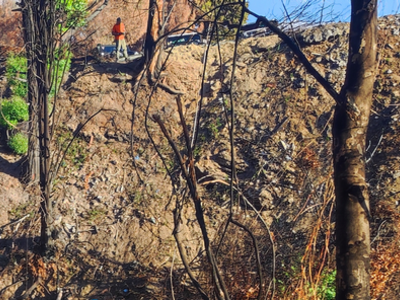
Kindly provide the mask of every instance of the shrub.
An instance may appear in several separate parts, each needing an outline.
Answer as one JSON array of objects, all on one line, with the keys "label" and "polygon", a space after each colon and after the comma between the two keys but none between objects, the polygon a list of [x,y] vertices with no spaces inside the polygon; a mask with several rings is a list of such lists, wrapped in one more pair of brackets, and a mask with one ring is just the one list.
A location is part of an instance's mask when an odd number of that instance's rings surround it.
[{"label": "shrub", "polygon": [[28,105],[22,98],[14,96],[12,100],[2,100],[0,107],[2,114],[0,114],[0,126],[5,127],[8,129],[12,129],[18,122],[25,121],[29,120],[29,110]]},{"label": "shrub", "polygon": [[25,97],[28,90],[28,86],[26,81],[27,77],[27,58],[23,55],[17,55],[11,52],[7,58],[6,65],[6,77],[9,85],[14,95],[21,97]]},{"label": "shrub", "polygon": [[322,279],[320,286],[318,289],[318,294],[320,298],[321,299],[330,300],[334,300],[336,296],[336,270],[333,270],[329,272],[324,272],[321,277]]},{"label": "shrub", "polygon": [[[201,2],[201,7],[204,12],[208,12],[218,6],[225,4],[225,5],[215,12],[219,11],[218,22],[223,23],[227,22],[231,24],[238,24],[240,20],[241,14],[241,10],[238,4],[234,5],[230,5],[228,4],[237,2],[233,0],[206,0]],[[226,26],[218,26],[218,34],[220,38],[229,39],[234,39],[236,33],[236,29],[230,29]],[[248,15],[246,12],[243,20],[243,24],[245,24],[247,20]],[[246,7],[248,7],[248,3],[246,0]],[[214,41],[216,41],[216,37],[214,34]]]},{"label": "shrub", "polygon": [[8,140],[8,145],[13,152],[17,154],[25,154],[28,150],[28,138],[23,134],[19,132],[14,135]]},{"label": "shrub", "polygon": [[56,1],[56,7],[57,11],[63,11],[64,13],[63,23],[59,24],[59,28],[62,33],[65,33],[68,29],[73,28],[81,27],[86,24],[87,8],[87,0],[63,0],[61,1]]}]

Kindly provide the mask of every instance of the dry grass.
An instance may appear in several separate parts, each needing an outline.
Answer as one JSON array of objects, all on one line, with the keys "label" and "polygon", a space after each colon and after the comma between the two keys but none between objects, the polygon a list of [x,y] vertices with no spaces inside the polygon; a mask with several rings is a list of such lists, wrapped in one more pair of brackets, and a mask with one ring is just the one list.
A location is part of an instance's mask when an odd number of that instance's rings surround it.
[{"label": "dry grass", "polygon": [[[393,299],[389,293],[394,291],[394,287],[399,286],[398,280],[400,273],[400,233],[398,229],[400,226],[400,215],[388,206],[381,205],[378,209],[378,213],[384,215],[387,222],[386,231],[384,227],[384,221],[380,223],[376,237],[376,246],[372,248],[371,255],[371,295],[372,299]],[[384,235],[383,237],[379,238],[379,235]],[[384,233],[380,233],[381,229]]]}]

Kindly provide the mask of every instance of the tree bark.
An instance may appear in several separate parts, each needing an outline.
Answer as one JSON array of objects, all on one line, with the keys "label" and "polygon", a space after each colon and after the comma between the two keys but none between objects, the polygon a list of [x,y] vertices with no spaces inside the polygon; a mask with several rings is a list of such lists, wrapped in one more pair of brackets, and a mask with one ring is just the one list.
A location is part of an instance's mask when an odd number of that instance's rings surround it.
[{"label": "tree bark", "polygon": [[38,125],[38,94],[37,85],[32,83],[36,82],[36,77],[35,72],[36,68],[34,56],[35,44],[37,39],[34,25],[33,8],[33,2],[26,0],[21,2],[23,22],[23,28],[28,66],[27,70],[28,86],[29,120],[28,151],[26,160],[23,166],[22,177],[24,182],[34,183],[39,181],[39,167],[40,163],[39,156]]},{"label": "tree bark", "polygon": [[149,3],[149,7],[147,24],[147,28],[145,40],[144,51],[145,63],[148,64],[150,63],[152,57],[155,50],[156,45],[156,41],[158,37],[158,28],[155,28],[157,24],[156,21],[157,17],[156,14],[157,8],[156,0],[150,0]]},{"label": "tree bark", "polygon": [[157,79],[161,71],[161,61],[163,49],[162,44],[157,45],[158,39],[164,33],[160,32],[163,28],[162,23],[163,25],[163,0],[149,0],[149,11],[148,16],[147,29],[145,41],[144,52],[145,62],[148,67],[148,72],[150,76],[151,82],[153,79]]},{"label": "tree bark", "polygon": [[48,250],[51,248],[49,243],[51,232],[52,206],[50,195],[50,184],[49,180],[50,166],[50,138],[49,115],[48,107],[49,99],[49,94],[51,87],[51,67],[54,62],[53,55],[55,38],[53,29],[55,24],[55,1],[40,0],[36,12],[37,18],[36,25],[41,35],[37,41],[36,56],[37,87],[39,94],[39,116],[38,120],[39,134],[40,164],[40,180],[42,221],[41,232],[41,250],[43,254],[47,254]]},{"label": "tree bark", "polygon": [[336,107],[333,128],[333,141],[334,175],[336,202],[336,215],[337,289],[336,299],[370,299],[370,210],[368,190],[365,178],[365,156],[366,134],[369,120],[376,69],[377,41],[377,0],[352,0],[352,7],[349,46],[349,55],[345,82],[341,91],[339,103]]},{"label": "tree bark", "polygon": [[54,38],[53,26],[54,28],[55,5],[54,1],[41,0],[37,1],[33,0],[25,0],[22,5],[25,40],[27,47],[28,69],[28,99],[30,106],[30,130],[28,160],[28,178],[35,181],[39,180],[41,199],[41,253],[45,254],[49,246],[51,210],[50,187],[49,177],[50,167],[50,129],[49,124],[48,97],[51,86],[51,72],[48,64],[53,64]]}]

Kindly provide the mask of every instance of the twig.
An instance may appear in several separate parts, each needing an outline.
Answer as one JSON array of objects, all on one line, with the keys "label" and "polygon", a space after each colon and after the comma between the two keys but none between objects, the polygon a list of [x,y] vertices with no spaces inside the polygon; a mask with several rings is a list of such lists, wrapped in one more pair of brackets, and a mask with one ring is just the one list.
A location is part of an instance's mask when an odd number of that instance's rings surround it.
[{"label": "twig", "polygon": [[175,300],[174,290],[173,281],[173,272],[175,257],[175,249],[174,251],[172,261],[172,262],[170,270],[170,282],[171,294],[172,300]]},{"label": "twig", "polygon": [[369,163],[370,159],[371,160],[380,144],[381,143],[383,138],[383,134],[382,134],[379,139],[377,144],[372,152],[370,156],[366,161],[366,163]]},{"label": "twig", "polygon": [[264,22],[271,31],[278,35],[278,37],[284,41],[297,57],[306,69],[324,88],[331,96],[335,100],[338,105],[344,105],[344,100],[328,81],[315,69],[305,55],[298,46],[289,36],[276,26],[269,21],[268,19],[253,12],[243,5],[243,9],[249,14]]},{"label": "twig", "polygon": [[[221,295],[222,293],[224,295],[226,300],[230,299],[226,288],[219,271],[211,248],[207,230],[205,223],[203,210],[200,197],[199,197],[196,185],[196,180],[195,176],[194,163],[193,158],[189,163],[189,173],[186,167],[179,150],[166,129],[164,124],[161,119],[159,115],[154,114],[153,118],[160,128],[162,132],[168,141],[174,152],[177,158],[182,172],[185,178],[189,188],[194,204],[196,213],[196,217],[199,224],[201,230],[207,256],[208,260],[212,267],[213,278],[217,288],[216,294],[217,298],[222,300]],[[182,125],[185,124],[183,119],[181,121]],[[184,132],[188,132],[185,129]]]},{"label": "twig", "polygon": [[26,219],[26,218],[30,216],[30,214],[27,214],[22,217],[15,221],[13,221],[4,225],[3,224],[0,228],[0,233],[2,233],[3,229],[8,226],[14,225],[19,223]]},{"label": "twig", "polygon": [[12,299],[17,300],[22,300],[27,299],[42,281],[42,279],[43,278],[39,277],[37,279],[29,289],[22,295],[18,297]]},{"label": "twig", "polygon": [[63,295],[63,289],[59,289],[58,293],[57,298],[56,300],[61,300]]},{"label": "twig", "polygon": [[190,141],[189,134],[184,117],[180,100],[179,96],[177,99],[178,112],[179,112],[182,127],[185,138],[187,150],[189,158],[189,162],[188,166],[190,179],[191,183],[193,186],[194,194],[192,191],[192,197],[195,203],[196,212],[196,216],[200,226],[202,233],[205,245],[208,258],[212,266],[215,283],[218,290],[216,294],[217,298],[221,299],[220,293],[224,295],[226,300],[229,300],[229,295],[226,288],[224,281],[218,269],[218,266],[215,260],[215,257],[212,252],[204,219],[203,210],[201,206],[201,200],[197,192],[197,183],[195,170],[194,165],[194,161],[193,152]]},{"label": "twig", "polygon": [[[267,231],[272,246],[273,260],[272,279],[269,285],[269,286],[268,290],[266,294],[268,295],[269,290],[272,284],[273,288],[271,299],[274,299],[275,290],[276,286],[275,282],[276,262],[276,251],[272,234],[269,228],[269,227],[258,211],[251,203],[243,194],[242,192],[235,187],[234,188],[239,194],[242,198],[250,207],[256,214],[257,216],[264,225]],[[220,179],[216,179],[214,180],[201,183],[202,185],[206,185],[210,183],[220,183],[227,186],[230,186],[230,184]]]},{"label": "twig", "polygon": [[[190,267],[190,264],[186,256],[184,249],[180,240],[179,233],[181,213],[181,206],[178,198],[176,201],[176,207],[173,212],[174,224],[173,235],[176,241],[176,242],[181,259],[188,274],[193,284],[200,294],[203,299],[209,299],[209,298],[198,281],[197,280]],[[171,280],[171,289],[173,297],[174,297],[173,288],[172,275],[172,271],[173,267],[171,265]],[[174,258],[175,256],[175,251],[174,253]]]},{"label": "twig", "polygon": [[379,236],[381,227],[384,225],[382,224],[385,224],[387,220],[383,220],[380,224],[377,230],[377,233],[373,240],[372,240],[370,244],[372,245]]},{"label": "twig", "polygon": [[[198,101],[194,120],[192,137],[192,141],[191,143],[192,149],[194,149],[196,144],[199,130],[200,122],[200,118],[204,96],[204,85],[206,78],[207,61],[211,44],[212,43],[209,42],[205,51],[203,58],[203,66],[204,64],[201,85],[201,87],[200,100]],[[204,17],[209,13],[214,12],[214,10],[217,10],[216,16],[213,25],[213,29],[217,28],[217,20],[221,12],[221,7],[217,8],[213,8],[215,9],[209,12],[208,12],[195,21],[197,21]],[[211,41],[214,36],[214,30],[212,30],[209,39],[210,42]],[[219,57],[221,57],[220,54],[219,42],[218,45],[218,49]],[[217,33],[217,40],[218,38],[218,31]]]},{"label": "twig", "polygon": [[[8,289],[22,282],[23,282],[23,280],[19,280],[5,287],[0,290],[0,296]],[[4,299],[2,298],[0,298],[0,299]],[[14,298],[10,299],[12,300]]]},{"label": "twig", "polygon": [[230,80],[229,98],[230,100],[230,120],[229,135],[230,145],[231,171],[230,192],[230,198],[231,202],[230,207],[230,213],[233,214],[234,194],[234,183],[238,184],[238,180],[236,170],[235,155],[234,132],[235,108],[234,103],[233,88],[235,80],[236,61],[238,54],[238,48],[240,33],[241,25],[244,19],[245,13],[244,6],[245,8],[245,0],[241,1],[242,2],[240,19],[238,28],[236,32],[235,43],[233,55],[232,72]]},{"label": "twig", "polygon": [[243,229],[250,235],[253,241],[253,244],[255,252],[257,264],[257,268],[259,279],[259,291],[257,299],[259,300],[261,299],[262,283],[263,282],[262,277],[262,269],[261,262],[258,245],[257,241],[250,229],[249,229],[244,225],[243,225],[236,221],[232,218],[230,218],[230,222]]}]

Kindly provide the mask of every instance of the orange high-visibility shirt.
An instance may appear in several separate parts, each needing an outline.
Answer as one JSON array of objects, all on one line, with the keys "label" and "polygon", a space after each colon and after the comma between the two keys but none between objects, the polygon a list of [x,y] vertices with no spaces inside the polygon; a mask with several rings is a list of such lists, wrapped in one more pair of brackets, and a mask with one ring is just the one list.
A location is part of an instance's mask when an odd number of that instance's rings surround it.
[{"label": "orange high-visibility shirt", "polygon": [[123,34],[119,35],[117,34],[121,33],[125,33],[125,27],[123,23],[119,23],[121,24],[115,24],[113,27],[112,32],[115,37],[115,40],[122,40],[124,39],[124,35]]}]

